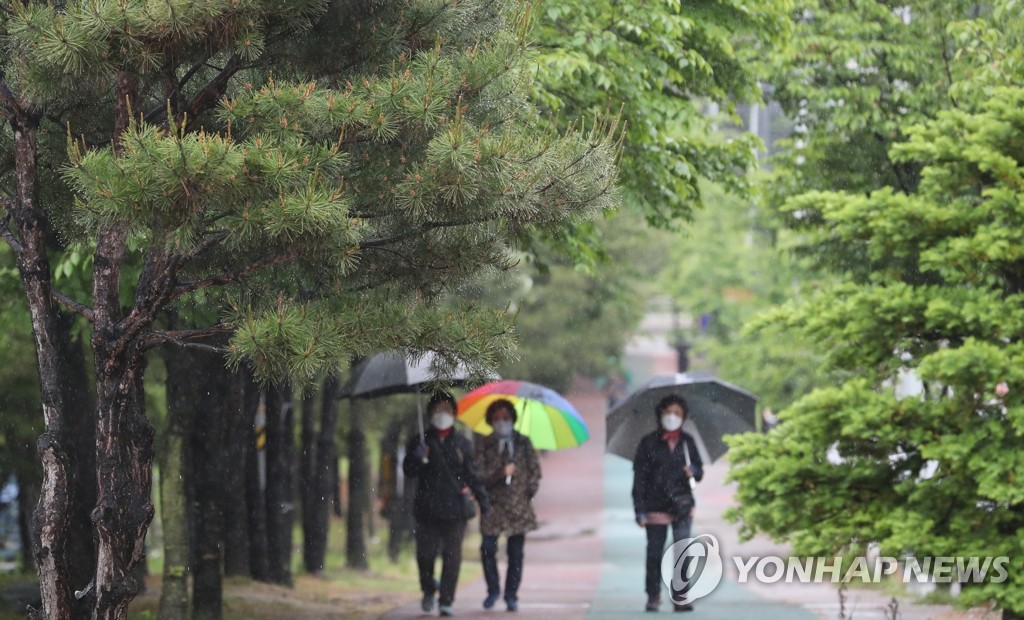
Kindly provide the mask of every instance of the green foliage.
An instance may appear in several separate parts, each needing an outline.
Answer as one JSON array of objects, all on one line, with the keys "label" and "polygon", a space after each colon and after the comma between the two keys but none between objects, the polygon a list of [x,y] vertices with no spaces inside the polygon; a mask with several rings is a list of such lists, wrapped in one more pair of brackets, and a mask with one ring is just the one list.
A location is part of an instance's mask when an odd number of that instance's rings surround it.
[{"label": "green foliage", "polygon": [[760,100],[760,90],[753,74],[751,60],[787,37],[789,0],[749,2],[742,0],[720,0],[698,3],[661,0],[656,2],[595,0],[541,1],[537,10],[539,59],[538,86],[534,95],[542,105],[568,119],[619,112],[628,126],[622,165],[622,179],[627,204],[637,207],[653,224],[666,225],[678,217],[688,218],[693,208],[701,204],[699,181],[706,178],[738,191],[745,186],[744,171],[752,165],[757,139],[747,135],[732,139],[721,138],[712,130],[716,120],[702,113],[702,105],[710,100],[731,113],[735,102]]},{"label": "green foliage", "polygon": [[[989,97],[967,97],[947,111],[917,110],[912,116],[920,122],[899,124],[903,140],[886,154],[894,164],[917,170],[919,180],[907,189],[891,178],[890,186],[857,191],[818,191],[797,196],[789,205],[793,213],[814,210],[818,235],[808,237],[817,256],[837,246],[856,248],[863,262],[842,281],[774,312],[773,322],[817,341],[828,352],[827,363],[846,377],[832,387],[817,390],[782,413],[780,426],[768,435],[736,438],[730,452],[741,505],[734,513],[749,536],[759,531],[792,540],[801,554],[822,555],[876,540],[884,555],[953,556],[1010,556],[1009,579],[1005,584],[985,583],[963,589],[961,596],[966,603],[990,601],[1018,613],[1024,610],[1021,564],[1024,495],[1018,478],[1024,466],[1019,448],[1024,438],[1022,399],[1024,324],[1020,309],[1024,280],[1024,262],[1019,240],[1024,223],[1020,162],[1024,161],[1024,91],[1019,76],[984,70],[972,74],[973,62],[988,58],[977,50],[993,41],[964,45],[960,65],[952,67],[949,75],[973,75],[950,92],[988,92]],[[1016,3],[1006,2],[999,10],[1007,22],[978,29],[978,21],[949,27],[948,32],[1007,32],[1007,45],[1014,41],[1024,17]],[[915,379],[921,382],[920,392],[910,389]],[[940,13],[924,14],[923,23]]]},{"label": "green foliage", "polygon": [[670,263],[660,273],[661,290],[672,298],[678,309],[698,322],[698,327],[673,335],[692,346],[692,367],[708,370],[757,394],[761,405],[774,410],[781,409],[822,381],[819,358],[808,345],[769,326],[759,329],[744,329],[760,312],[787,299],[792,293],[794,284],[805,272],[799,260],[787,255],[780,255],[778,247],[789,236],[761,202],[741,199],[711,185],[704,191],[710,208],[696,213],[687,234],[673,244]]},{"label": "green foliage", "polygon": [[[441,352],[446,360],[466,359],[481,373],[509,354],[513,345],[508,316],[477,304],[456,302],[454,311],[439,309],[438,301],[459,296],[481,274],[510,267],[522,242],[545,230],[581,223],[616,204],[617,126],[601,122],[561,133],[542,125],[528,95],[534,63],[525,43],[525,19],[520,2],[328,2],[321,0],[294,3],[225,1],[200,3],[96,2],[16,4],[4,17],[4,73],[13,92],[46,114],[40,125],[41,200],[68,253],[54,256],[55,283],[88,308],[92,287],[68,276],[88,271],[97,242],[121,227],[128,231],[121,302],[145,326],[164,307],[215,318],[209,329],[184,338],[145,328],[147,342],[179,342],[232,331],[231,360],[249,359],[264,378],[286,376],[304,385],[351,358],[398,346]],[[123,134],[113,136],[116,88],[128,89],[132,120]],[[11,135],[5,124],[0,182],[12,188]]]},{"label": "green foliage", "polygon": [[[536,263],[525,265],[523,277],[492,292],[490,296],[496,301],[511,298],[516,316],[515,329],[518,345],[518,354],[499,367],[500,374],[505,378],[528,380],[562,391],[568,389],[575,375],[601,379],[617,369],[617,361],[633,328],[639,321],[648,296],[652,293],[648,284],[664,259],[668,244],[668,234],[644,229],[644,224],[631,214],[621,212],[598,223],[594,231],[603,252],[592,270],[574,264],[566,257],[542,255],[543,268]],[[567,243],[578,238],[567,235]]]}]

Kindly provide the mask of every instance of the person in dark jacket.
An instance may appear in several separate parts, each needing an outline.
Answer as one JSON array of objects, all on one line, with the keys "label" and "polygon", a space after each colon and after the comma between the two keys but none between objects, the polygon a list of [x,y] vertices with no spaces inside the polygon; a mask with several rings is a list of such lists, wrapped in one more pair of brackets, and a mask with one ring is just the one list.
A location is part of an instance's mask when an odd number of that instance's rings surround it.
[{"label": "person in dark jacket", "polygon": [[[661,562],[669,527],[672,531],[673,542],[690,537],[691,527],[695,504],[691,484],[703,478],[702,461],[693,438],[681,430],[687,411],[686,401],[675,394],[664,397],[656,406],[655,413],[658,417],[659,429],[643,437],[638,446],[634,461],[634,480],[632,494],[637,524],[646,530],[647,539],[645,588],[648,597],[646,611],[658,611],[661,601]],[[692,604],[676,605],[676,611],[692,611]]]},{"label": "person in dark jacket", "polygon": [[506,551],[508,560],[505,584],[504,597],[508,611],[518,611],[518,589],[521,582],[524,554],[525,534],[537,528],[537,519],[531,502],[538,489],[541,476],[539,459],[530,439],[513,429],[517,416],[513,403],[505,399],[498,399],[489,404],[484,417],[493,430],[492,434],[478,440],[476,452],[476,465],[493,505],[493,511],[481,520],[481,557],[488,593],[483,603],[485,609],[492,608],[501,594],[500,579],[497,564],[498,537],[504,533],[507,537]]},{"label": "person in dark jacket", "polygon": [[[468,517],[466,510],[466,495],[471,492],[479,505],[481,514],[486,515],[492,511],[487,494],[477,475],[474,465],[473,444],[453,429],[457,407],[455,399],[447,392],[439,391],[432,395],[427,407],[431,426],[422,439],[418,436],[411,439],[407,447],[402,469],[406,476],[418,479],[413,510],[416,523],[416,554],[423,600],[421,605],[424,612],[431,612],[437,593],[440,616],[453,616],[452,607],[461,564],[461,550]],[[434,575],[437,555],[443,558],[439,594]]]}]

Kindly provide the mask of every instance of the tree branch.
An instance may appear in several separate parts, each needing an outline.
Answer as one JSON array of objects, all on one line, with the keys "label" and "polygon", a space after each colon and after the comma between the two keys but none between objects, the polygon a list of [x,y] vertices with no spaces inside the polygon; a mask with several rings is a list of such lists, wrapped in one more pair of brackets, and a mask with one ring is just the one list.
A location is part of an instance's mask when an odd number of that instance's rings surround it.
[{"label": "tree branch", "polygon": [[484,223],[492,219],[484,217],[464,220],[454,220],[431,222],[427,222],[418,228],[402,234],[387,238],[382,238],[361,242],[359,245],[360,249],[378,248],[396,243],[416,236],[422,232],[439,228],[444,228],[470,225]]},{"label": "tree branch", "polygon": [[18,98],[10,88],[7,83],[5,73],[0,69],[0,114],[9,121],[14,119],[23,115],[24,111]]},{"label": "tree branch", "polygon": [[91,323],[94,322],[94,314],[92,309],[80,303],[61,292],[52,289],[51,296],[53,300],[65,306]]},{"label": "tree branch", "polygon": [[6,198],[0,197],[0,203],[7,211],[0,223],[0,235],[8,244],[17,255],[21,255],[23,251],[22,245],[14,236],[9,227],[9,223],[12,217],[15,204]]},{"label": "tree branch", "polygon": [[272,256],[253,263],[240,270],[226,273],[207,279],[179,284],[171,295],[169,300],[174,300],[197,290],[214,286],[220,286],[240,280],[252,273],[271,266],[294,259],[298,254],[294,252]]},{"label": "tree branch", "polygon": [[143,347],[150,348],[161,343],[168,342],[183,347],[203,350],[220,353],[228,352],[228,347],[193,341],[229,334],[233,332],[233,328],[221,325],[207,327],[185,330],[161,331],[152,331],[147,334]]}]

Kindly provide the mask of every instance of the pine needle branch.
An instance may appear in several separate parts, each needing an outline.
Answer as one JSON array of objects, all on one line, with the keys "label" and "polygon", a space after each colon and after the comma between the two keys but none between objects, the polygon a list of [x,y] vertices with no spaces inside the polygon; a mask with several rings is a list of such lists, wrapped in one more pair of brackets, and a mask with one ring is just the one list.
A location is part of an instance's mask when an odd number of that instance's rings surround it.
[{"label": "pine needle branch", "polygon": [[169,299],[174,300],[192,292],[205,288],[223,285],[238,281],[255,272],[295,258],[297,253],[291,252],[286,254],[274,255],[253,263],[237,271],[223,273],[217,276],[198,281],[182,283],[178,285]]}]

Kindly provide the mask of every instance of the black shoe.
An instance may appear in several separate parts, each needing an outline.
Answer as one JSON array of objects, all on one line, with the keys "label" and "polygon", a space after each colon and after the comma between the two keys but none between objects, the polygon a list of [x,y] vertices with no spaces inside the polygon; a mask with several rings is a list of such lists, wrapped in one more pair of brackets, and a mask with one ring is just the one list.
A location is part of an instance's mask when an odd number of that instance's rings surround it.
[{"label": "black shoe", "polygon": [[661,604],[660,596],[654,596],[649,596],[645,607],[645,611],[652,612],[658,612]]},{"label": "black shoe", "polygon": [[433,594],[425,594],[421,601],[421,610],[426,613],[432,612],[435,602],[435,598]]},{"label": "black shoe", "polygon": [[499,594],[495,593],[494,594],[490,594],[484,599],[483,604],[483,609],[489,609],[493,608],[496,602],[499,597]]},{"label": "black shoe", "polygon": [[507,611],[510,612],[517,612],[518,608],[518,603],[517,599],[506,599]]},{"label": "black shoe", "polygon": [[693,605],[689,603],[683,604],[678,604],[674,603],[674,611],[679,612],[694,611]]}]

